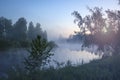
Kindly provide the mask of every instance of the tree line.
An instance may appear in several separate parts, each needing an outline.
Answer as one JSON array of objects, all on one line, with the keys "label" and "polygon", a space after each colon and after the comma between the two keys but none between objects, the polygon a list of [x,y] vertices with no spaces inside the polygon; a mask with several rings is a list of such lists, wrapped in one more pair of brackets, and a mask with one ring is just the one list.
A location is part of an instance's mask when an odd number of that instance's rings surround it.
[{"label": "tree line", "polygon": [[47,32],[43,30],[42,31],[41,25],[42,24],[38,23],[34,26],[33,22],[31,21],[28,25],[27,27],[27,22],[25,18],[22,17],[17,20],[13,25],[12,20],[8,19],[4,17],[0,17],[0,37],[1,49],[4,45],[5,47],[7,46],[13,42],[15,43],[13,44],[19,44],[24,46],[25,45],[24,43],[32,40],[36,38],[37,36],[38,35],[43,36],[41,37],[47,39]]}]

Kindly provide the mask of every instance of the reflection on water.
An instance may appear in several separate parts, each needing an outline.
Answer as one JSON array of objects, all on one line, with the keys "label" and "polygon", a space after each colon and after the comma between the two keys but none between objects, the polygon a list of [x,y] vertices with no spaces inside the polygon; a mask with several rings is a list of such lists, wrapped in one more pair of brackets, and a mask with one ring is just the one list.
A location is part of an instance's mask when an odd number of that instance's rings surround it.
[{"label": "reflection on water", "polygon": [[[59,46],[55,51],[55,55],[51,58],[59,62],[65,62],[69,60],[74,64],[81,64],[82,60],[84,63],[87,63],[92,60],[95,59],[101,58],[99,56],[92,53],[90,53],[86,51],[81,51],[81,45],[79,44],[65,43],[58,43],[58,47]],[[92,49],[93,51],[93,48]]]},{"label": "reflection on water", "polygon": [[[65,62],[69,60],[74,64],[77,64],[82,62],[80,61],[84,61],[84,63],[88,62],[93,59],[99,58],[99,56],[97,55],[92,54],[86,51],[80,51],[81,45],[79,44],[74,44],[62,43],[58,43],[58,46],[60,47],[56,48],[56,50],[54,52],[54,57],[53,55],[51,59],[52,61],[54,60],[60,62]],[[3,51],[5,52],[0,52],[0,71],[1,71],[15,65],[22,65],[23,67],[23,61],[25,56],[27,56],[28,52],[27,53],[26,49],[13,49],[15,50]],[[54,65],[53,61],[52,63],[51,61],[51,65]]]}]

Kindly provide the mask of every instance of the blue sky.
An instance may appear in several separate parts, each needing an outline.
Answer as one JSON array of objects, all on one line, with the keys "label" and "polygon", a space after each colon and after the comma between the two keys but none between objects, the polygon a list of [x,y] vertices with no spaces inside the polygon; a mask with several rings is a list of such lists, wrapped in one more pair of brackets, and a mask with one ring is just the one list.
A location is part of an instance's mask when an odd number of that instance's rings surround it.
[{"label": "blue sky", "polygon": [[119,9],[118,3],[117,0],[0,0],[0,16],[3,16],[9,19],[12,19],[14,23],[18,18],[23,17],[25,17],[26,18],[28,22],[33,21],[34,23],[38,22],[41,23],[42,26],[41,27],[48,32],[48,36],[52,38],[56,38],[60,36],[58,35],[62,35],[64,37],[68,37],[71,33],[72,35],[75,30],[78,30],[77,25],[76,25],[73,23],[74,17],[70,14],[74,11],[78,11],[82,16],[86,16],[84,15],[89,14],[87,8],[86,10],[86,6],[89,6],[91,8],[96,7],[94,6],[103,7],[103,9]]}]

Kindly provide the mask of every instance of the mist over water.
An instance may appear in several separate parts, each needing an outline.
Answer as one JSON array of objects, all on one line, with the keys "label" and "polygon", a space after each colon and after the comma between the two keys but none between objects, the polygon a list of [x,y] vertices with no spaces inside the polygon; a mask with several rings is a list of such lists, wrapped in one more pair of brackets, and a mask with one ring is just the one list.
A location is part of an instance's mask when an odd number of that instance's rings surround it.
[{"label": "mist over water", "polygon": [[[54,50],[54,54],[51,58],[51,61],[49,65],[52,66],[50,65],[54,66],[56,65],[54,61],[56,61],[60,63],[64,62],[65,64],[68,60],[71,61],[73,65],[81,64],[81,62],[87,63],[92,60],[95,59],[99,59],[100,57],[98,55],[92,54],[84,50],[85,51],[81,51],[81,44],[75,43],[59,42],[57,42],[58,47]],[[13,66],[23,66],[21,67],[25,66],[23,64],[24,59],[28,54],[27,50],[25,49],[21,49],[17,48],[19,49],[13,49],[6,51],[1,51],[0,54],[0,72],[3,72],[8,70],[6,69],[13,68],[15,67]]]},{"label": "mist over water", "polygon": [[[56,60],[56,61],[61,63],[62,62],[67,62],[68,60],[72,62],[72,64],[81,64],[81,62],[87,63],[92,60],[95,59],[99,59],[100,58],[99,55],[94,55],[96,54],[92,53],[85,51],[86,50],[81,51],[81,44],[75,43],[60,42],[57,43],[58,47],[55,51],[54,54],[55,55],[51,58],[54,60]],[[92,49],[94,48],[90,49],[88,50],[94,50]]]}]

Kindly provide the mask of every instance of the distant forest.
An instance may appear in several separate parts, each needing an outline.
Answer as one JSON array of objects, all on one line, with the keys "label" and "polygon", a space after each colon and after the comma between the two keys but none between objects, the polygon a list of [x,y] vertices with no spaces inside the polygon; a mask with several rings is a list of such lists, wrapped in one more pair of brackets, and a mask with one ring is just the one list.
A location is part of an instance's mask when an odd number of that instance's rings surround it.
[{"label": "distant forest", "polygon": [[4,17],[0,17],[0,49],[3,49],[7,47],[17,46],[17,47],[19,46],[24,47],[28,46],[28,44],[29,42],[37,37],[37,35],[39,35],[43,38],[47,39],[47,32],[42,30],[41,25],[42,24],[38,23],[34,26],[33,22],[31,21],[27,27],[27,22],[25,18],[22,17],[17,20],[16,23],[13,24],[12,22],[13,21]]}]

